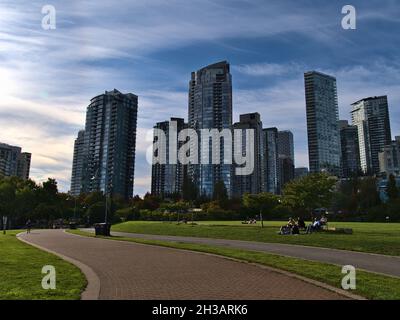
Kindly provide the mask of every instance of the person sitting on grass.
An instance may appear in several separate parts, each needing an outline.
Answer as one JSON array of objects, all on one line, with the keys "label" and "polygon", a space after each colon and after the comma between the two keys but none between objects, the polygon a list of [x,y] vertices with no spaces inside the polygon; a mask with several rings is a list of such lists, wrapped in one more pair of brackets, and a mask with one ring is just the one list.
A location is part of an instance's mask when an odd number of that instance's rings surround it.
[{"label": "person sitting on grass", "polygon": [[306,230],[306,226],[304,220],[300,217],[298,217],[297,220],[297,225],[299,229]]},{"label": "person sitting on grass", "polygon": [[327,221],[327,220],[324,216],[319,219],[319,221],[316,217],[314,220],[314,222],[307,227],[306,234],[312,233],[313,232],[318,231],[323,228],[321,227],[324,225],[326,225]]},{"label": "person sitting on grass", "polygon": [[[290,217],[288,223],[280,228],[279,234],[284,235],[292,234],[292,231],[295,225],[297,228],[295,220],[291,218]],[[298,227],[297,230],[298,232]]]}]

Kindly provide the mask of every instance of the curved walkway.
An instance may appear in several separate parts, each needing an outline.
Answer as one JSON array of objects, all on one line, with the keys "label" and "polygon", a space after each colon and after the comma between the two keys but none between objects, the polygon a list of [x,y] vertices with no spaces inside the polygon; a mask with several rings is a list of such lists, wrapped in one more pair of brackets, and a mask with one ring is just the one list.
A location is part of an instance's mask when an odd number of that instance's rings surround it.
[{"label": "curved walkway", "polygon": [[286,273],[282,273],[255,265],[230,260],[216,256],[169,248],[119,241],[78,236],[66,233],[61,230],[36,230],[29,234],[22,234],[18,236],[25,241],[80,262],[89,267],[96,273],[100,282],[99,299],[108,299],[234,299],[238,300],[253,299],[345,299],[344,295],[305,281]]},{"label": "curved walkway", "polygon": [[[167,241],[173,241],[211,245],[258,251],[315,261],[335,264],[340,266],[351,265],[358,269],[362,269],[368,271],[387,275],[391,276],[400,277],[400,257],[368,253],[308,246],[283,244],[236,240],[220,239],[193,237],[142,234],[122,232],[112,232],[112,235],[118,236],[147,239]],[[94,232],[94,229],[81,229],[84,231]]]}]

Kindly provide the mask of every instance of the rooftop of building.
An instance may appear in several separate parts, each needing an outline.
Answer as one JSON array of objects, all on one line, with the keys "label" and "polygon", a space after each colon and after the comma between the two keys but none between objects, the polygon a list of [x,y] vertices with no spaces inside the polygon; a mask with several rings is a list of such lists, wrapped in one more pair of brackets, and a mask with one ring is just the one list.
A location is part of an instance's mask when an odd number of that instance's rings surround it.
[{"label": "rooftop of building", "polygon": [[333,80],[335,80],[337,79],[333,76],[317,71],[313,70],[314,71],[308,71],[304,73],[304,75],[305,77],[313,75],[318,75],[324,77],[329,78]]},{"label": "rooftop of building", "polygon": [[388,98],[387,97],[386,95],[381,95],[383,96],[373,96],[361,99],[351,104],[352,105],[354,106],[355,105],[359,104],[360,102],[367,101],[375,100],[384,98]]}]

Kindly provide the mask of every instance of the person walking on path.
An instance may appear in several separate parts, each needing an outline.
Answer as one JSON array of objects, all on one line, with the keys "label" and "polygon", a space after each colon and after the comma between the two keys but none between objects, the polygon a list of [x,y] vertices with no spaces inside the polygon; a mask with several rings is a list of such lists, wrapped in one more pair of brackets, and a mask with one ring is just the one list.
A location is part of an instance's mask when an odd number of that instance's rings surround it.
[{"label": "person walking on path", "polygon": [[31,228],[32,224],[30,219],[28,219],[28,221],[26,223],[26,227],[27,231],[25,232],[30,233],[31,232]]}]

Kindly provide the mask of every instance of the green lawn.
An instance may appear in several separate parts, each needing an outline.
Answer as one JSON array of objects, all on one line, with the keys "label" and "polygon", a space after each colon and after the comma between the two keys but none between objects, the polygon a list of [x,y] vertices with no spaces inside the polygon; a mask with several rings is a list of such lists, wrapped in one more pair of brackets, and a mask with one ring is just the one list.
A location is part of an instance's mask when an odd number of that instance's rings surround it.
[{"label": "green lawn", "polygon": [[328,233],[315,233],[310,235],[286,236],[278,235],[279,227],[285,223],[281,221],[268,221],[264,222],[264,228],[260,227],[259,221],[256,226],[252,225],[244,225],[239,221],[211,221],[197,222],[198,225],[193,225],[178,224],[175,222],[157,222],[132,221],[114,225],[111,230],[126,232],[163,235],[187,236],[232,239],[264,242],[293,244],[315,246],[349,250],[400,256],[400,223],[365,223],[343,222],[330,222],[328,227],[343,227],[352,228],[354,232],[352,235]]},{"label": "green lawn", "polygon": [[[254,251],[243,250],[213,246],[197,244],[191,244],[178,242],[168,241],[148,240],[136,238],[118,237],[108,237],[105,239],[110,239],[162,246],[195,251],[211,253],[233,258],[249,262],[257,263],[288,271],[312,279],[325,283],[337,288],[341,288],[341,280],[344,275],[341,272],[341,267],[335,265],[310,261]],[[357,271],[356,277],[356,290],[351,292],[369,299],[381,300],[400,299],[400,278],[396,278],[362,271]],[[70,230],[71,233],[92,237],[96,237],[93,234],[77,230]]]},{"label": "green lawn", "polygon": [[[11,300],[20,299],[27,300],[70,299],[80,299],[80,295],[86,286],[87,282],[85,277],[77,267],[49,253],[40,250],[24,243],[16,238],[17,231],[8,231],[6,235],[0,234],[0,300]],[[44,290],[41,285],[42,278],[46,275],[41,273],[42,267],[46,265],[51,265],[55,267],[56,271],[56,290]]]}]

